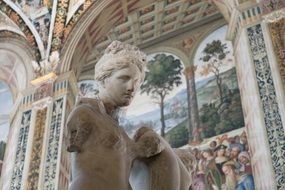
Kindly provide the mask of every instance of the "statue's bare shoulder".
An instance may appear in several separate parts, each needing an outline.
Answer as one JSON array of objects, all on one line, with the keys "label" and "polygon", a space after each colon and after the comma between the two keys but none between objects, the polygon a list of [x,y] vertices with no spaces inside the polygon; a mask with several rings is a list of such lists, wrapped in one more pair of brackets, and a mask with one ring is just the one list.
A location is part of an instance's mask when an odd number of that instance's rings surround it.
[{"label": "statue's bare shoulder", "polygon": [[80,152],[82,144],[87,140],[90,134],[95,123],[94,124],[95,121],[94,116],[99,113],[99,108],[98,103],[96,99],[84,98],[80,98],[77,102],[74,108],[69,115],[67,119],[66,125],[68,133],[68,140],[69,144],[68,149],[69,152]]}]

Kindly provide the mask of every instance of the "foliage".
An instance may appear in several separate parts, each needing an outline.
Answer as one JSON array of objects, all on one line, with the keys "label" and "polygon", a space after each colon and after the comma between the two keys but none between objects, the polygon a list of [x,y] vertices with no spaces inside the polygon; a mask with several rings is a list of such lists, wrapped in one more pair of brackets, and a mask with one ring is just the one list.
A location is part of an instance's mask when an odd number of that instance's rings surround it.
[{"label": "foliage", "polygon": [[206,138],[208,137],[215,136],[216,134],[215,129],[216,125],[220,122],[220,117],[215,106],[215,104],[204,104],[200,110],[200,114],[199,112],[201,124],[200,127],[201,127],[203,131],[201,135],[202,138]]},{"label": "foliage", "polygon": [[227,45],[225,42],[224,44],[219,40],[213,40],[212,42],[207,44],[202,53],[204,55],[199,59],[201,60],[205,63],[204,64],[202,68],[201,74],[206,76],[210,73],[212,73],[214,74],[216,78],[216,82],[219,90],[220,101],[222,104],[223,100],[222,80],[220,74],[220,69],[221,65],[225,63],[223,60],[227,57],[225,56],[230,52],[228,51],[227,50]]},{"label": "foliage", "polygon": [[244,122],[242,108],[240,101],[239,93],[235,93],[231,98],[231,102],[230,103],[225,110],[221,113],[220,112],[221,122],[216,126],[215,130],[217,134],[219,134],[233,130],[241,127],[244,126]]},{"label": "foliage", "polygon": [[153,99],[157,100],[160,106],[161,112],[161,122],[162,126],[161,131],[161,135],[164,136],[165,123],[164,120],[164,100],[167,95],[172,91],[175,86],[182,84],[181,77],[182,65],[179,59],[175,59],[172,55],[158,54],[149,62],[148,67],[148,72],[146,73],[146,77],[144,82],[141,87],[141,93],[146,93],[152,97]]},{"label": "foliage", "polygon": [[244,126],[244,122],[242,109],[240,101],[239,91],[238,90],[233,93],[230,90],[229,93],[231,94],[227,94],[227,98],[225,102],[224,102],[218,106],[217,107],[214,103],[210,104],[204,104],[202,108],[200,110],[200,120],[202,124],[201,126],[203,130],[203,135],[205,138],[210,137],[236,129]]},{"label": "foliage", "polygon": [[188,137],[189,135],[187,127],[188,122],[189,122],[187,118],[186,120],[179,124],[174,128],[171,130],[166,134],[166,138],[169,143],[172,146],[170,147],[176,148],[180,147],[188,143]]},{"label": "foliage", "polygon": [[[208,138],[240,128],[244,126],[244,121],[243,116],[240,96],[237,83],[236,73],[234,68],[233,68],[223,73],[221,73],[221,77],[224,81],[222,87],[225,94],[224,99],[222,104],[220,104],[219,100],[214,94],[216,86],[214,78],[208,81],[202,85],[198,90],[198,99],[201,106],[199,109],[199,115],[200,125],[199,130],[201,138]],[[166,137],[167,139],[173,147],[179,147],[185,145],[188,141],[184,139],[186,139],[188,135],[188,131],[183,129],[178,129],[188,126],[186,121],[184,126],[180,124],[175,127],[167,133]],[[166,104],[166,106],[169,111],[167,115],[164,116],[166,120],[174,117],[179,112],[177,108],[174,112],[172,104]],[[184,95],[178,101],[186,103],[186,95]],[[185,105],[180,105],[179,108],[181,111]]]},{"label": "foliage", "polygon": [[223,60],[229,52],[227,50],[226,52],[227,46],[225,43],[223,45],[222,42],[219,40],[213,40],[212,42],[207,44],[203,51],[204,55],[205,54],[202,58],[203,61],[206,62],[210,61],[210,59],[215,59],[217,61]]},{"label": "foliage", "polygon": [[182,84],[181,77],[182,64],[181,64],[180,60],[176,59],[171,55],[159,54],[157,54],[154,58],[153,60],[149,61],[148,68],[149,72],[146,73],[146,78],[144,82],[141,87],[142,91],[142,93],[145,93],[150,94],[155,97],[162,96],[166,97],[165,96],[169,94],[169,92],[173,90],[174,86],[178,86]]}]

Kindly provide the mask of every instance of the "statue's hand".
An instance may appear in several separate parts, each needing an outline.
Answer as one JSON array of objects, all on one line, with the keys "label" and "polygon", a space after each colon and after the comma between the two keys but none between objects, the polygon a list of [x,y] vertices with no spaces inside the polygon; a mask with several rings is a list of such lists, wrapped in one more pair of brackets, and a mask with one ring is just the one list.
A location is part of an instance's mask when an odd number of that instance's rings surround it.
[{"label": "statue's hand", "polygon": [[146,158],[159,154],[164,148],[164,146],[160,138],[152,129],[144,127],[141,127],[137,132],[134,138],[134,139],[136,142],[135,148],[136,154],[138,157],[142,158]]}]

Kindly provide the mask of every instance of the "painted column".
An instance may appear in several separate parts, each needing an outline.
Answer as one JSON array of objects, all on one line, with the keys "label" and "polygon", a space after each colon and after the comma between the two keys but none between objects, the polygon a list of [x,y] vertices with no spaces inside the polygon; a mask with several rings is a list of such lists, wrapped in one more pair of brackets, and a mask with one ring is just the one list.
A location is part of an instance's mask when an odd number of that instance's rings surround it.
[{"label": "painted column", "polygon": [[32,81],[33,87],[22,92],[22,101],[19,106],[19,110],[15,117],[15,122],[12,122],[11,131],[9,135],[13,134],[15,141],[7,145],[9,149],[7,153],[10,165],[3,168],[3,179],[1,189],[14,190],[56,190],[58,189],[63,190],[68,189],[70,174],[70,160],[68,152],[66,151],[65,140],[66,135],[64,129],[65,119],[71,108],[74,104],[77,91],[77,83],[74,75],[71,71],[58,76],[52,73],[42,76]]},{"label": "painted column", "polygon": [[196,92],[195,79],[195,74],[196,66],[192,65],[185,69],[184,73],[186,77],[188,94],[188,100],[190,116],[189,133],[189,143],[193,143],[196,144],[200,142],[200,136],[198,131],[199,129],[199,120],[198,105]]},{"label": "painted column", "polygon": [[253,168],[253,172],[256,188],[259,190],[281,190],[285,189],[285,141],[284,126],[285,122],[284,101],[284,94],[280,74],[276,74],[277,65],[276,60],[272,46],[272,40],[268,28],[268,23],[265,19],[265,14],[262,8],[262,3],[254,3],[246,1],[238,5],[233,11],[229,25],[228,38],[232,40],[234,47],[239,86],[242,99],[243,109],[250,150],[252,157],[251,161]]}]

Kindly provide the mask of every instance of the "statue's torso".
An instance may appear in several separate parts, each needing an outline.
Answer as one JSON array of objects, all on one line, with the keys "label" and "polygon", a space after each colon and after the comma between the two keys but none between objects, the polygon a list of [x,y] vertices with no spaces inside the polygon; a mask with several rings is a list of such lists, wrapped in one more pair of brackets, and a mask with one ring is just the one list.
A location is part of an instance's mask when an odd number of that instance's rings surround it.
[{"label": "statue's torso", "polygon": [[133,159],[132,148],[133,142],[127,135],[118,125],[118,123],[105,113],[100,112],[97,108],[96,101],[91,102],[85,102],[81,105],[86,106],[90,120],[89,125],[92,125],[92,130],[88,137],[82,146],[82,151],[78,153],[72,153],[72,181],[71,190],[76,190],[80,189],[89,190],[110,190],[115,188],[119,190],[125,190],[130,189],[128,180]]}]

